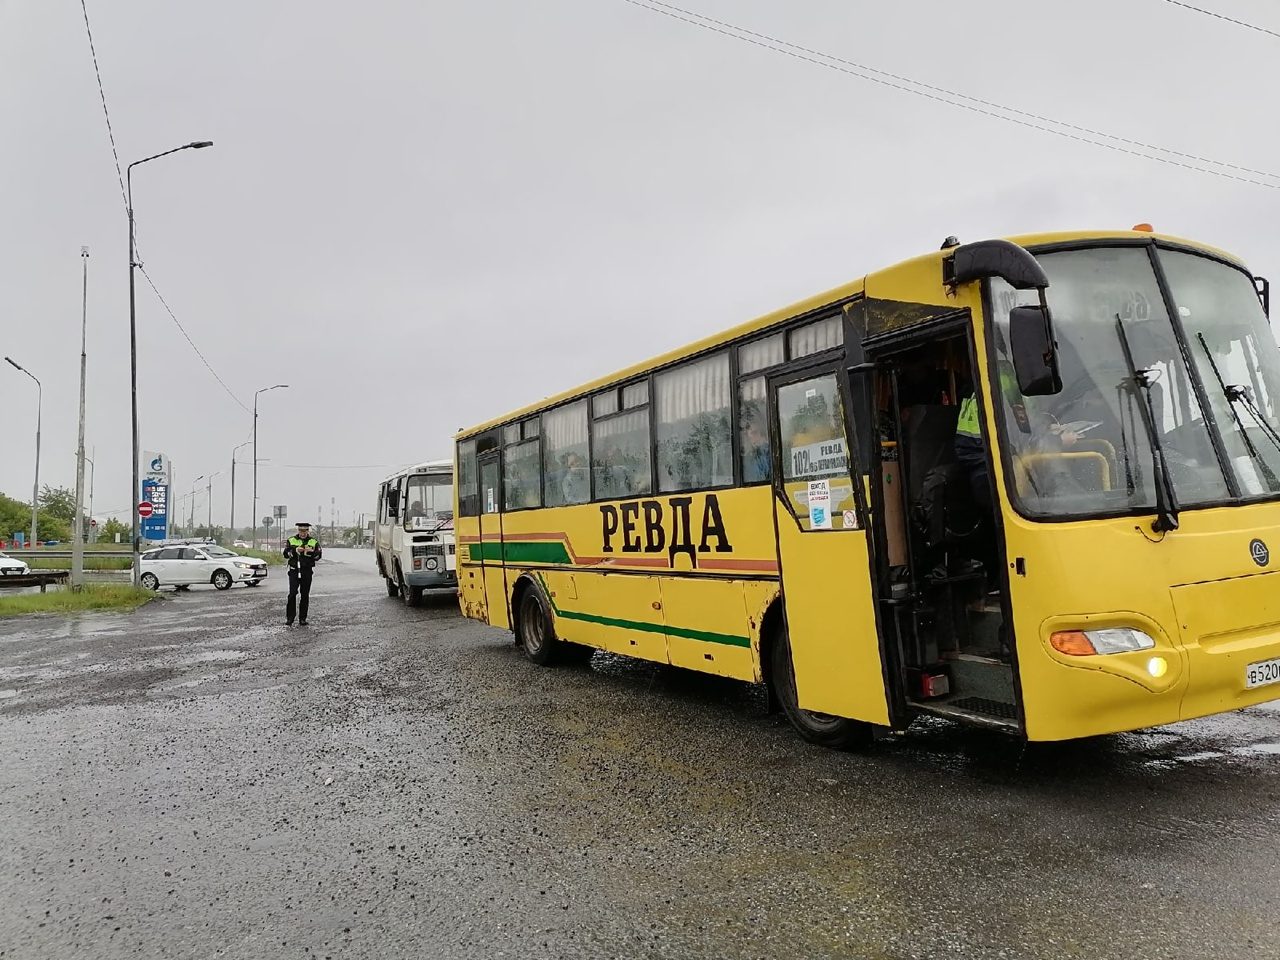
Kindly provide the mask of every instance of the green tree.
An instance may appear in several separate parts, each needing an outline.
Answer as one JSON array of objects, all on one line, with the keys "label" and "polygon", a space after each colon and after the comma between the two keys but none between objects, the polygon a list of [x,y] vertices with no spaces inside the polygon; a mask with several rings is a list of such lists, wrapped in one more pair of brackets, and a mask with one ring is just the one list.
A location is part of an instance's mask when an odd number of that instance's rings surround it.
[{"label": "green tree", "polygon": [[73,523],[75,515],[75,492],[67,488],[54,488],[45,484],[39,496],[39,504],[42,515],[46,513],[51,517],[62,520],[69,524]]},{"label": "green tree", "polygon": [[17,531],[25,531],[29,536],[30,518],[30,504],[0,494],[0,539],[10,539]]},{"label": "green tree", "polygon": [[115,518],[110,518],[106,522],[100,529],[98,536],[99,541],[115,542],[116,533],[120,535],[121,542],[129,542],[130,538],[130,528]]}]

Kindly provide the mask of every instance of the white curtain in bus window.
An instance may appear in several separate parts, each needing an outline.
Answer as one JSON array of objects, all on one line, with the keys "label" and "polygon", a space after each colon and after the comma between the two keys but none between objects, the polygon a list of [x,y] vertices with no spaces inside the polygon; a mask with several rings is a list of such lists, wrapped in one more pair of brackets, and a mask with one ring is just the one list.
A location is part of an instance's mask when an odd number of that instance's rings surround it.
[{"label": "white curtain in bus window", "polygon": [[504,456],[504,510],[515,510],[540,506],[541,500],[539,458],[539,442],[535,439],[508,447]]},{"label": "white curtain in bus window", "polygon": [[780,333],[742,345],[738,349],[739,374],[744,375],[779,365],[785,362],[784,335]]},{"label": "white curtain in bus window", "polygon": [[841,318],[836,316],[805,325],[789,332],[790,358],[794,360],[840,346],[843,342]]},{"label": "white curtain in bus window", "polygon": [[479,512],[479,500],[476,443],[474,439],[458,443],[458,492],[460,513],[464,516],[476,516]]},{"label": "white curtain in bus window", "polygon": [[742,462],[742,480],[744,484],[756,483],[770,479],[772,475],[772,467],[767,412],[767,390],[765,377],[757,377],[741,382],[739,390],[740,447]]},{"label": "white curtain in bus window", "polygon": [[805,529],[837,529],[856,526],[855,505],[848,465],[841,401],[835,376],[828,374],[813,379],[779,387],[776,398],[782,454],[783,476],[789,504]]},{"label": "white curtain in bus window", "polygon": [[545,506],[557,506],[586,503],[590,498],[590,480],[588,468],[588,431],[587,402],[584,400],[544,413],[542,419],[543,449],[543,470],[545,482]]},{"label": "white curtain in bus window", "polygon": [[731,389],[728,353],[723,353],[681,366],[655,377],[655,403],[658,479],[660,492],[675,492],[728,485],[733,481],[732,458],[733,441],[730,418]]},{"label": "white curtain in bus window", "polygon": [[592,468],[595,497],[599,499],[617,499],[650,494],[651,490],[649,415],[647,407],[603,420],[595,421],[592,426]]}]

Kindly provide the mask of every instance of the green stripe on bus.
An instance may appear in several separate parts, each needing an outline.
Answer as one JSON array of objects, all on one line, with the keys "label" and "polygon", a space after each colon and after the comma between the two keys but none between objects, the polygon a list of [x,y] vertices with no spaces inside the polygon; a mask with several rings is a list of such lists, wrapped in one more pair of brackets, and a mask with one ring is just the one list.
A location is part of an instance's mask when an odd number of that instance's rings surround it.
[{"label": "green stripe on bus", "polygon": [[594,615],[569,611],[559,610],[558,616],[565,619],[574,620],[641,632],[662,634],[700,641],[740,647],[750,647],[749,637],[722,634],[685,628]]},{"label": "green stripe on bus", "polygon": [[468,544],[469,558],[472,562],[484,561],[497,561],[519,563],[569,564],[571,560],[564,544],[559,542],[507,542],[503,543],[489,542]]},{"label": "green stripe on bus", "polygon": [[545,581],[539,574],[538,578],[549,598],[555,615],[560,618],[649,633],[664,634],[681,638],[745,648],[750,648],[750,637],[724,634],[687,628],[589,614],[571,611],[562,610],[551,597]]}]

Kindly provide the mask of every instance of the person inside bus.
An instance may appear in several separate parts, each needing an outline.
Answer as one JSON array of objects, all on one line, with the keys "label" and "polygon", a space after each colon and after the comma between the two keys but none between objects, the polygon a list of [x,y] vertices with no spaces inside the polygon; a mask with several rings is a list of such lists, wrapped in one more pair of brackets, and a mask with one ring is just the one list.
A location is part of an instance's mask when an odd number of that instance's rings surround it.
[{"label": "person inside bus", "polygon": [[561,484],[564,504],[576,504],[583,503],[590,499],[589,492],[589,483],[585,461],[581,455],[575,451],[567,454],[565,458],[565,469]]},{"label": "person inside bus", "polygon": [[753,417],[744,424],[742,448],[743,483],[754,483],[769,479],[771,475],[770,444],[765,424],[761,417]]},{"label": "person inside bus", "polygon": [[423,506],[420,500],[414,500],[411,504],[407,516],[407,520],[411,525],[415,519],[422,518],[426,516]]}]

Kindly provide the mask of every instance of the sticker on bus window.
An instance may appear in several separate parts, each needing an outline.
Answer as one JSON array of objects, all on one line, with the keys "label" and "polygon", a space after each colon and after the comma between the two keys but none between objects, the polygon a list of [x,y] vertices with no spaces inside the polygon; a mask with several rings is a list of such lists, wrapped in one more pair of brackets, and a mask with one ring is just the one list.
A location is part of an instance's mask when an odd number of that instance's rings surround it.
[{"label": "sticker on bus window", "polygon": [[486,513],[492,513],[496,512],[495,507],[495,488],[490,487],[486,489]]},{"label": "sticker on bus window", "polygon": [[808,481],[807,502],[811,529],[833,529],[833,524],[830,509],[831,497],[830,482],[825,479]]},{"label": "sticker on bus window", "polygon": [[853,510],[843,510],[843,529],[857,529],[858,525],[856,512]]}]

